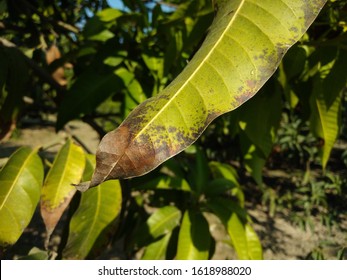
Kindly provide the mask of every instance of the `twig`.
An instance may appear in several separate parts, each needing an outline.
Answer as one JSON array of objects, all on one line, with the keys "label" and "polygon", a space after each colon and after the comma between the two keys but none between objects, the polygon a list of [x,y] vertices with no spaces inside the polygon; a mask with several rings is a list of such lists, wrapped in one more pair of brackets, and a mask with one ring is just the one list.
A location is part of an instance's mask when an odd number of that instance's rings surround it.
[{"label": "twig", "polygon": [[36,73],[42,80],[50,85],[56,90],[60,93],[65,93],[66,89],[59,84],[59,83],[55,81],[53,77],[42,68],[36,63],[32,60],[23,54],[14,43],[11,42],[6,39],[0,37],[0,44],[1,44],[6,47],[10,48],[15,48],[23,57],[26,62]]}]

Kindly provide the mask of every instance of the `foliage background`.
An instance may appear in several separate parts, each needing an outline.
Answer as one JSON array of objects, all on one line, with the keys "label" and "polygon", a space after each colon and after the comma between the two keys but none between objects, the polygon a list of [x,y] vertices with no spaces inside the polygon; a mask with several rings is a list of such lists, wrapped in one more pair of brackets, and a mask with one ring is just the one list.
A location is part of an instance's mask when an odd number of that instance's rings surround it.
[{"label": "foliage background", "polygon": [[[57,248],[50,245],[46,237],[46,250],[42,240],[40,253],[45,257],[95,258],[103,244],[121,243],[120,247],[127,257],[158,258],[208,258],[213,256],[214,240],[210,235],[205,213],[217,215],[228,231],[230,239],[226,241],[236,251],[239,258],[261,258],[261,248],[255,236],[252,240],[252,224],[246,210],[261,202],[270,217],[279,212],[286,213],[293,223],[304,228],[311,228],[318,217],[326,227],[340,227],[346,219],[346,167],[347,163],[346,142],[346,53],[346,1],[329,1],[319,17],[300,41],[287,53],[278,70],[257,95],[243,106],[213,122],[195,144],[185,152],[145,177],[114,184],[104,192],[118,193],[115,210],[122,206],[122,211],[111,214],[103,225],[103,232],[95,231],[92,239],[85,238],[91,230],[90,224],[80,229],[74,226],[84,204],[90,199],[103,197],[102,192],[82,197],[68,189],[61,196],[71,198],[69,213],[65,212],[65,223],[72,226],[63,230]],[[200,46],[214,15],[212,1],[123,1],[122,9],[110,9],[108,1],[68,1],[2,1],[0,5],[0,133],[2,143],[19,134],[22,127],[36,125],[53,126],[58,130],[70,131],[67,123],[74,119],[80,119],[92,127],[100,137],[118,126],[135,106],[161,91],[184,67]],[[67,168],[71,164],[68,155],[80,149],[68,139],[53,163],[52,157],[42,153],[49,150],[50,142],[40,152],[45,168],[45,185],[51,187],[48,170]],[[210,244],[197,249],[193,257],[181,249],[195,242],[184,240],[184,229],[195,228],[205,231],[207,238],[200,243]],[[157,215],[167,216],[170,212],[173,218],[155,232],[153,225]],[[217,200],[226,193],[230,203],[224,209],[216,209],[216,205],[225,203]],[[86,167],[71,176],[88,178],[91,174]],[[79,242],[86,239],[91,251],[81,253]],[[317,247],[307,258],[322,258],[321,247]],[[85,148],[83,154],[93,153],[83,143],[84,139],[74,137],[74,141]],[[339,244],[335,256],[342,259],[344,245]],[[137,235],[147,227],[149,234],[144,241]],[[234,205],[229,213],[237,213],[231,226],[232,217],[226,218],[229,205]],[[22,253],[7,249],[3,252],[9,257]],[[160,257],[152,255],[160,246],[165,249]],[[249,250],[238,247],[255,240],[255,245],[249,245]],[[74,242],[72,229],[83,237]],[[83,166],[93,166],[93,161],[86,158]],[[60,195],[63,183],[52,190]],[[244,241],[234,239],[245,235]],[[280,170],[279,176],[272,170]],[[238,227],[241,232],[231,230]],[[53,175],[62,173],[51,171]]]}]

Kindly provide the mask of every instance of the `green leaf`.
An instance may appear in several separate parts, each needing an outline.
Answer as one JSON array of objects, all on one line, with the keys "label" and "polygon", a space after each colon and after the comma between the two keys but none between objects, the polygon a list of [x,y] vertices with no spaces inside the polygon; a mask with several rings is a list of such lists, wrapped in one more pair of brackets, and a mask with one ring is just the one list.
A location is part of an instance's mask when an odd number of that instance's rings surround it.
[{"label": "green leaf", "polygon": [[212,161],[208,164],[215,179],[210,181],[207,186],[205,193],[208,197],[217,195],[222,193],[228,190],[231,190],[231,195],[236,196],[239,201],[241,205],[244,205],[244,194],[241,187],[238,182],[238,176],[236,170],[230,165]]},{"label": "green leaf", "polygon": [[179,234],[176,259],[179,260],[206,260],[208,259],[211,240],[208,223],[204,217],[200,212],[196,212],[192,210],[187,210],[184,214]]},{"label": "green leaf", "polygon": [[217,15],[202,46],[180,75],[158,95],[140,104],[117,129],[104,137],[97,152],[97,166],[90,186],[95,186],[105,180],[116,178],[127,178],[142,175],[152,170],[164,161],[180,152],[195,141],[201,134],[209,123],[218,116],[235,109],[252,97],[264,84],[275,71],[286,51],[302,36],[327,0],[309,1],[296,0],[268,1],[240,0],[236,1],[217,1]]},{"label": "green leaf", "polygon": [[42,162],[37,154],[37,150],[33,150],[27,147],[23,147],[16,151],[10,158],[0,172],[0,246],[10,245],[15,243],[21,235],[23,231],[29,223],[33,215],[40,198],[40,194],[44,173]]},{"label": "green leaf", "polygon": [[255,97],[240,108],[239,113],[240,125],[241,129],[247,136],[251,142],[259,148],[262,153],[262,156],[265,160],[271,152],[276,133],[280,123],[282,110],[282,101],[278,83],[274,80],[270,80],[264,87]]},{"label": "green leaf", "polygon": [[5,55],[6,59],[1,60],[3,64],[0,68],[1,73],[0,74],[0,140],[11,134],[18,116],[24,104],[23,101],[23,96],[28,93],[29,70],[22,53],[14,47],[4,47],[0,44],[0,58]]},{"label": "green leaf", "polygon": [[171,177],[167,175],[158,174],[154,174],[156,175],[154,176],[148,180],[144,180],[141,178],[133,178],[132,183],[133,187],[137,190],[163,189],[170,190],[174,189],[179,190],[186,191],[190,192],[191,190],[189,185],[187,181],[184,179],[180,177]]},{"label": "green leaf", "polygon": [[189,177],[191,181],[190,185],[191,185],[194,192],[198,195],[199,195],[206,189],[208,180],[209,178],[209,169],[208,162],[206,156],[202,150],[201,149],[197,149],[195,156],[195,163],[191,166],[189,174]]},{"label": "green leaf", "polygon": [[252,227],[249,223],[246,223],[245,226],[245,231],[247,242],[248,252],[250,259],[255,260],[259,260],[263,259],[262,247],[259,239],[256,233]]},{"label": "green leaf", "polygon": [[321,150],[322,156],[322,165],[324,170],[330,156],[330,153],[337,138],[339,132],[340,114],[341,101],[341,97],[339,94],[332,103],[329,108],[324,96],[328,93],[322,90],[323,88],[322,81],[317,76],[314,80],[314,93],[312,98],[311,109],[312,110],[310,120],[311,129],[313,130],[314,134],[323,139],[324,143]]},{"label": "green leaf", "polygon": [[335,50],[335,55],[333,60],[323,64],[325,56],[323,52],[322,64],[319,68],[319,71],[313,79],[313,87],[311,101],[311,114],[310,119],[311,129],[315,135],[323,139],[324,143],[321,152],[323,170],[326,167],[331,151],[339,133],[341,108],[341,96],[342,92],[345,88],[347,81],[347,75],[345,69],[347,61],[347,52],[343,50]]},{"label": "green leaf", "polygon": [[118,72],[124,70],[119,69],[112,72],[96,71],[94,69],[90,68],[80,75],[76,82],[72,85],[63,101],[59,107],[57,123],[56,125],[58,130],[62,128],[70,120],[77,118],[81,115],[92,113],[96,107],[117,91],[124,86],[122,79],[117,74]]},{"label": "green leaf", "polygon": [[260,242],[255,232],[247,220],[251,220],[247,215],[246,211],[232,201],[222,198],[215,198],[209,201],[208,201],[207,205],[220,219],[224,225],[231,239],[232,243],[239,258],[240,259],[262,259],[262,250]]},{"label": "green leaf", "polygon": [[89,40],[98,41],[104,42],[111,38],[112,38],[116,35],[109,30],[113,23],[112,22],[124,14],[120,10],[114,9],[108,8],[110,9],[105,9],[97,13],[94,17],[87,21],[83,31],[83,36]]},{"label": "green leaf", "polygon": [[149,241],[154,240],[161,236],[170,232],[179,224],[181,217],[181,211],[173,206],[166,206],[157,210],[151,215],[143,226],[139,229],[135,238],[136,243],[141,247],[149,242]]},{"label": "green leaf", "polygon": [[165,260],[166,258],[166,252],[172,233],[173,232],[170,232],[165,235],[156,241],[147,246],[143,255],[141,258],[143,260]]},{"label": "green leaf", "polygon": [[61,216],[65,210],[76,191],[75,187],[71,184],[76,184],[80,182],[83,172],[85,164],[85,156],[81,147],[76,145],[69,139],[65,143],[56,156],[52,166],[48,173],[43,186],[41,196],[41,214],[46,227],[47,233],[46,245],[48,245],[49,238],[53,231]]},{"label": "green leaf", "polygon": [[136,79],[134,74],[124,68],[122,68],[117,71],[117,75],[121,78],[123,83],[126,90],[126,94],[124,102],[125,109],[124,111],[124,115],[127,116],[137,105],[146,100],[147,97],[144,93],[140,84]]},{"label": "green leaf", "polygon": [[67,244],[63,252],[63,259],[84,259],[94,250],[105,243],[108,239],[107,237],[112,229],[121,209],[122,199],[122,195],[120,183],[116,179],[102,184],[100,186],[82,194],[80,205],[71,219]]},{"label": "green leaf", "polygon": [[39,248],[35,247],[31,249],[27,256],[20,257],[19,260],[48,260],[49,258],[48,252],[46,251],[40,250]]}]

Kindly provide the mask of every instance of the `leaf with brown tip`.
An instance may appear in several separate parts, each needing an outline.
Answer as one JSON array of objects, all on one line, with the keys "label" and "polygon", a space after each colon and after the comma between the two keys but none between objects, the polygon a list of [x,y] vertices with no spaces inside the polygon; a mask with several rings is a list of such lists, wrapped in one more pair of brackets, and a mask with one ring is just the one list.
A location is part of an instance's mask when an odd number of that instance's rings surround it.
[{"label": "leaf with brown tip", "polygon": [[45,224],[47,232],[47,236],[45,245],[48,246],[49,238],[56,226],[65,210],[69,204],[76,190],[71,184],[80,182],[83,172],[85,164],[85,155],[81,147],[77,146],[69,139],[60,150],[55,158],[52,166],[49,171],[44,183],[41,194],[41,214]]},{"label": "leaf with brown tip", "polygon": [[242,0],[229,1],[219,0],[217,4],[217,14],[204,43],[194,57],[178,77],[158,95],[140,104],[117,129],[107,134],[102,140],[97,152],[97,162],[96,169],[90,184],[84,184],[84,189],[95,186],[106,180],[112,179],[129,178],[142,175],[154,169],[160,164],[183,150],[196,140],[213,119],[240,106],[254,95],[273,74],[287,50],[304,34],[327,0],[313,0],[309,1],[295,0],[274,0],[270,1]]}]

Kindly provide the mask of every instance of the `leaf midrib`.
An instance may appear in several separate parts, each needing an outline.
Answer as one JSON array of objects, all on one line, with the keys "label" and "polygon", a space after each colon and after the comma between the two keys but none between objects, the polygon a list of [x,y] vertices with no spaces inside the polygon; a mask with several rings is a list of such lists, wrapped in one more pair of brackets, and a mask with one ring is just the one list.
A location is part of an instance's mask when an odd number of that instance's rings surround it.
[{"label": "leaf midrib", "polygon": [[[54,209],[58,207],[55,207],[57,201],[58,193],[59,193],[58,190],[59,190],[61,185],[62,185],[63,177],[64,179],[68,168],[66,167],[69,166],[65,163],[68,163],[72,152],[72,146],[70,142],[69,144],[68,151],[64,166],[63,171],[58,182],[58,184],[55,184],[56,188],[56,190],[53,197],[50,201],[51,203],[49,204],[51,209]],[[47,177],[45,184],[46,186],[46,183],[50,177],[51,175],[52,177],[51,173],[53,173],[53,169],[51,169]],[[58,161],[60,154],[60,152],[57,156],[57,160],[53,163],[59,162]]]},{"label": "leaf midrib", "polygon": [[[243,6],[246,0],[241,0],[241,2],[239,6],[233,15],[233,17],[228,24],[217,41],[211,49],[207,54],[202,60],[198,66],[189,77],[177,91],[160,110],[156,113],[138,133],[133,137],[132,141],[133,141],[139,137],[161,114],[175,99],[182,91],[186,86],[195,76],[199,71],[201,68],[214,52],[214,51],[223,39],[227,31],[228,31],[235,21],[239,12]],[[108,177],[114,168],[123,157],[126,153],[126,148],[123,153],[111,166],[108,173],[104,177],[104,179]]]},{"label": "leaf midrib", "polygon": [[207,54],[202,60],[198,66],[193,72],[190,76],[177,91],[159,111],[155,114],[153,118],[152,117],[145,126],[137,133],[133,139],[135,140],[138,136],[142,134],[142,132],[146,130],[149,125],[165,110],[182,91],[186,86],[194,77],[199,71],[201,68],[214,52],[217,47],[222,40],[223,40],[226,33],[228,31],[235,21],[238,15],[246,0],[241,0],[241,2],[239,5],[232,18],[224,30],[221,35],[211,49]]},{"label": "leaf midrib", "polygon": [[[88,231],[86,238],[84,238],[81,244],[80,248],[84,248],[87,246],[84,246],[89,239],[91,235],[92,231],[94,232],[95,225],[97,220],[97,216],[98,218],[100,213],[101,197],[101,191],[99,186],[97,189],[97,204],[96,202],[97,207],[96,208],[95,215],[93,215],[93,220],[89,230]],[[87,256],[88,254],[91,249],[92,248],[88,249]]]},{"label": "leaf midrib", "polygon": [[[180,213],[178,209],[177,208],[173,210],[175,210],[175,212],[172,212],[169,216],[167,215],[166,214],[163,220],[162,219],[160,223],[156,223],[156,226],[152,227],[153,229],[153,231],[151,233],[152,237],[154,235],[156,231],[162,227],[169,221],[172,219],[174,218],[172,217],[178,216],[179,218],[180,214]],[[156,237],[155,235],[154,237]],[[165,235],[165,232],[164,233]]]},{"label": "leaf midrib", "polygon": [[12,185],[9,190],[5,196],[5,197],[2,204],[0,206],[0,210],[1,212],[3,208],[10,196],[14,189],[16,184],[20,177],[20,176],[26,167],[27,163],[32,157],[36,151],[34,150],[32,150],[24,162],[21,166],[18,173],[16,174],[18,174],[15,178]]}]

